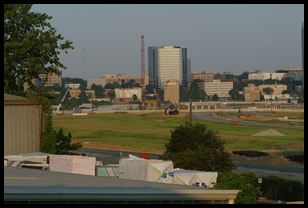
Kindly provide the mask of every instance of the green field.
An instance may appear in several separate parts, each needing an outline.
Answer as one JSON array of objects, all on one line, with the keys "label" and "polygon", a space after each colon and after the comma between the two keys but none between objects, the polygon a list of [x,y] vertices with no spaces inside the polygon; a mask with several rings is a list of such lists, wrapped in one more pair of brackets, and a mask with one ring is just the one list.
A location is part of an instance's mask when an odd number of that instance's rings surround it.
[{"label": "green field", "polygon": [[[123,113],[114,113],[112,114],[99,114],[88,116],[80,116],[62,115],[53,117],[53,124],[56,129],[63,128],[64,133],[71,132],[75,141],[99,144],[99,147],[105,147],[128,148],[134,150],[158,152],[163,152],[165,145],[170,138],[170,130],[179,125],[187,122],[187,118],[180,116],[167,116],[160,114],[146,114],[142,115]],[[227,124],[195,120],[193,122],[205,123],[209,128],[217,131],[226,142],[225,146],[227,150],[245,150],[249,149],[254,150],[292,149],[303,149],[304,145],[304,131],[296,129],[274,128],[286,136],[282,137],[252,137],[251,135],[262,130],[266,130],[269,128]]]}]

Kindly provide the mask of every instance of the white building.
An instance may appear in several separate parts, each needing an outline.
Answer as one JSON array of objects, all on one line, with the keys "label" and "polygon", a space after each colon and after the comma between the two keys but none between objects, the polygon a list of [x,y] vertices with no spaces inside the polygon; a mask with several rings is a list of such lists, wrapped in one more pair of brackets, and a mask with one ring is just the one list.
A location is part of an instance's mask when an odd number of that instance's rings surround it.
[{"label": "white building", "polygon": [[71,84],[65,84],[65,88],[69,87],[71,89],[79,89],[80,88],[80,84],[76,83],[75,84],[69,83]]},{"label": "white building", "polygon": [[142,89],[140,88],[117,88],[113,91],[115,91],[115,98],[118,99],[132,99],[134,94],[135,95],[136,95],[139,101],[141,99],[142,93]]},{"label": "white building", "polygon": [[183,69],[182,62],[182,50],[180,47],[168,46],[163,46],[159,48],[158,49],[158,85],[160,88],[164,87],[166,82],[169,80],[175,80],[179,82],[180,83],[182,83],[182,67]]},{"label": "white building", "polygon": [[233,89],[233,83],[232,81],[228,81],[224,82],[223,81],[214,79],[213,82],[206,82],[204,83],[204,87],[205,91],[208,96],[212,96],[215,94],[217,94],[218,97],[230,97],[229,92],[229,91]]},{"label": "white building", "polygon": [[249,73],[248,75],[248,79],[251,80],[260,80],[273,79],[282,80],[282,79],[285,75],[285,73],[279,73],[273,72],[275,73],[267,72],[255,71],[257,72]]}]

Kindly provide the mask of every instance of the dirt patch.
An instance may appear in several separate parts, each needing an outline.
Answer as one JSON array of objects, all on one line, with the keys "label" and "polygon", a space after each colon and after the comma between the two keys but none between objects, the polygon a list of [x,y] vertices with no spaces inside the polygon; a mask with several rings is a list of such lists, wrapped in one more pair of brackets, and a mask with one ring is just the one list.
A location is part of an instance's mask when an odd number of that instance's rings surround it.
[{"label": "dirt patch", "polygon": [[274,129],[267,129],[269,130],[261,131],[252,135],[253,136],[285,136],[285,135]]},{"label": "dirt patch", "polygon": [[240,118],[237,116],[230,116],[226,117],[229,118],[233,120],[237,120],[238,119],[246,121],[267,121],[274,120],[278,119],[273,117],[257,116],[254,115],[250,116],[241,116]]}]

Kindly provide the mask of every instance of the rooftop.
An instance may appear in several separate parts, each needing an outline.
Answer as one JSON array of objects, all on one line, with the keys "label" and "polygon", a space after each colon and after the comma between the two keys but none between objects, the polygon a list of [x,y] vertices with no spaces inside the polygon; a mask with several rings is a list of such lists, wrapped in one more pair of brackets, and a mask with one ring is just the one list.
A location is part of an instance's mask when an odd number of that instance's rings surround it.
[{"label": "rooftop", "polygon": [[123,179],[112,177],[104,177],[90,176],[31,169],[8,167],[4,167],[4,197],[5,201],[62,201],[97,201],[101,202],[130,201],[190,201],[203,202],[208,203],[208,201],[215,200],[226,202],[234,200],[240,190],[206,190],[200,187],[192,187],[180,185],[157,183]]}]

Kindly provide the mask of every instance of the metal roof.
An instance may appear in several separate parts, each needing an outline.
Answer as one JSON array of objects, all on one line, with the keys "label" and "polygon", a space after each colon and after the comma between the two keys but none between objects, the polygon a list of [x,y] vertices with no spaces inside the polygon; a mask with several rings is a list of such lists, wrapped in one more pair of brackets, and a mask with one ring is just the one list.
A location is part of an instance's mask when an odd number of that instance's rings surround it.
[{"label": "metal roof", "polygon": [[4,100],[27,100],[27,98],[19,96],[9,94],[5,93],[4,94]]},{"label": "metal roof", "polygon": [[196,201],[217,200],[222,200],[235,199],[240,190],[206,190],[200,187],[192,187],[180,185],[157,183],[141,181],[122,179],[111,177],[104,177],[81,175],[48,171],[20,168],[4,167],[4,198],[6,201],[23,200],[50,200],[54,201],[58,200],[81,201],[85,201],[89,200],[96,201],[149,201],[192,200]]}]

